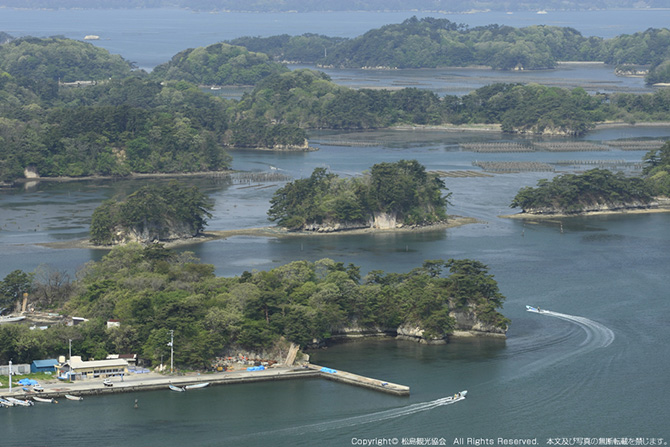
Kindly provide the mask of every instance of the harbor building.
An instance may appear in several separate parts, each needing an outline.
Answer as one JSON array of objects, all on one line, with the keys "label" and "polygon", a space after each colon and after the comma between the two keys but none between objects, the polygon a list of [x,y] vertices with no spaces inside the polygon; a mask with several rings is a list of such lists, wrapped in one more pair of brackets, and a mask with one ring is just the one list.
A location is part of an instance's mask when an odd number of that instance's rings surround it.
[{"label": "harbor building", "polygon": [[31,363],[30,368],[30,373],[47,372],[56,372],[56,367],[59,363],[57,359],[46,359],[44,360],[35,360]]},{"label": "harbor building", "polygon": [[69,380],[82,380],[96,378],[103,378],[128,374],[128,362],[123,358],[87,361],[83,361],[80,356],[73,356],[68,360],[63,362],[56,367],[59,378]]}]

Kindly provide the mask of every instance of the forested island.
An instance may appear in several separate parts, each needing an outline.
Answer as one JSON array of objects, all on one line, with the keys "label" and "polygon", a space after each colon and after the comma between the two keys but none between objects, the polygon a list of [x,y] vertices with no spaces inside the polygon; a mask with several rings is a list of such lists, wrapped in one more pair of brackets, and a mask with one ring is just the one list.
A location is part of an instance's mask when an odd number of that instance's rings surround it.
[{"label": "forested island", "polygon": [[[216,277],[212,265],[202,264],[190,254],[171,251],[156,243],[147,247],[132,244],[112,249],[101,261],[88,263],[74,282],[62,281],[58,286],[19,271],[0,282],[0,292],[7,286],[16,286],[30,293],[30,300],[37,308],[87,318],[87,322],[75,326],[55,325],[43,331],[31,331],[27,325],[0,325],[0,362],[5,363],[11,358],[16,364],[67,353],[68,340],[76,341],[81,357],[103,359],[110,353],[138,353],[142,358],[158,363],[162,356],[169,357],[169,330],[175,330],[175,363],[193,368],[208,368],[214,357],[244,349],[254,352],[268,351],[284,341],[294,342],[303,347],[317,346],[338,336],[366,333],[395,336],[426,342],[444,342],[457,331],[503,337],[510,321],[498,312],[505,299],[485,264],[471,259],[430,260],[407,273],[387,273],[376,269],[362,277],[359,267],[323,259],[315,262],[297,261],[266,271],[245,272],[238,277]],[[120,320],[120,328],[106,328],[108,319]]]},{"label": "forested island", "polygon": [[[223,171],[230,167],[229,150],[239,148],[282,150],[309,150],[307,132],[312,129],[371,129],[397,126],[497,124],[504,132],[558,135],[581,135],[604,121],[644,122],[670,120],[670,90],[661,89],[652,94],[587,94],[582,88],[566,89],[539,85],[491,84],[462,96],[439,96],[425,89],[405,88],[396,90],[352,89],[336,85],[324,73],[306,69],[292,71],[257,52],[223,43],[184,51],[150,75],[134,68],[132,64],[88,43],[61,38],[37,38],[8,39],[0,48],[0,130],[3,146],[0,156],[0,182],[10,185],[20,178],[58,177],[125,176],[141,174]],[[628,60],[634,55],[649,59],[652,53],[655,61],[665,57],[670,39],[668,30],[651,30],[620,40],[620,60]],[[230,82],[256,85],[252,92],[244,94],[240,100],[226,99],[209,94],[198,86]],[[544,28],[529,33],[536,40],[544,35],[546,46],[559,37],[565,51],[582,38],[568,29]],[[423,19],[403,23],[400,28],[454,27],[446,22]],[[521,31],[492,28],[488,31],[516,36]],[[315,50],[308,37],[291,39]]]},{"label": "forested island", "polygon": [[330,231],[364,228],[395,228],[406,225],[426,225],[447,220],[446,211],[448,196],[443,196],[444,182],[435,175],[427,173],[424,167],[415,160],[402,160],[397,162],[376,164],[362,177],[342,179],[322,168],[316,168],[309,178],[296,180],[278,189],[271,200],[268,216],[280,226],[291,230]]},{"label": "forested island", "polygon": [[635,72],[641,71],[647,74],[647,84],[670,82],[668,66],[670,62],[670,30],[652,28],[630,35],[622,35],[609,39],[586,37],[573,28],[541,25],[518,28],[494,24],[472,28],[443,19],[413,17],[399,24],[389,24],[352,39],[332,38],[311,33],[300,36],[242,37],[229,42],[244,46],[250,50],[269,54],[277,60],[316,64],[320,66],[347,68],[382,68],[393,69],[484,66],[499,70],[536,70],[553,69],[560,61],[581,61],[602,62],[615,66],[619,73],[625,73],[635,67]]},{"label": "forested island", "polygon": [[667,202],[670,197],[670,143],[666,143],[662,148],[649,151],[644,158],[647,165],[644,169],[642,177],[628,177],[621,173],[615,174],[605,169],[593,169],[580,174],[566,174],[558,176],[551,180],[540,180],[536,187],[524,187],[518,192],[509,207],[522,209],[522,215],[570,215],[594,212],[623,211],[655,208],[659,207],[658,200],[662,198]]},{"label": "forested island", "polygon": [[112,245],[136,242],[145,244],[163,241],[181,240],[196,237],[204,228],[207,218],[211,217],[212,201],[195,187],[186,187],[174,181],[162,186],[152,185],[144,186],[122,201],[110,200],[106,201],[93,212],[90,229],[90,242],[96,245]]}]

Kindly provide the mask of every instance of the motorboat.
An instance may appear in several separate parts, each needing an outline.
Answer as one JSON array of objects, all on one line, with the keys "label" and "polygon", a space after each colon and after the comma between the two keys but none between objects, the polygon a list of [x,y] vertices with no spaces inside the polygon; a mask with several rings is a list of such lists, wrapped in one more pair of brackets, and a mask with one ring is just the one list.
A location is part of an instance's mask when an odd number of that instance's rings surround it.
[{"label": "motorboat", "polygon": [[78,401],[82,401],[84,397],[71,395],[69,394],[65,394],[65,398],[69,400]]},{"label": "motorboat", "polygon": [[21,321],[26,319],[26,317],[24,316],[0,316],[0,324],[4,323],[8,323]]},{"label": "motorboat", "polygon": [[14,406],[14,404],[6,399],[0,398],[0,404],[1,406],[10,407]]},{"label": "motorboat", "polygon": [[8,397],[5,399],[15,405],[24,406],[31,406],[35,404],[31,401],[18,399],[10,397]]},{"label": "motorboat", "polygon": [[452,402],[456,402],[465,399],[468,392],[467,390],[463,390],[463,391],[457,393],[452,396],[447,397],[446,400]]},{"label": "motorboat", "polygon": [[184,387],[185,390],[189,390],[202,388],[206,387],[211,383],[197,383],[199,384],[188,385]]},{"label": "motorboat", "polygon": [[540,313],[544,312],[538,307],[535,307],[527,305],[526,306],[526,310],[530,312]]},{"label": "motorboat", "polygon": [[37,402],[46,403],[59,403],[53,398],[44,398],[36,396],[32,396],[32,399]]},{"label": "motorboat", "polygon": [[180,392],[184,392],[185,390],[184,388],[180,387],[170,384],[169,385],[169,389],[173,391]]}]

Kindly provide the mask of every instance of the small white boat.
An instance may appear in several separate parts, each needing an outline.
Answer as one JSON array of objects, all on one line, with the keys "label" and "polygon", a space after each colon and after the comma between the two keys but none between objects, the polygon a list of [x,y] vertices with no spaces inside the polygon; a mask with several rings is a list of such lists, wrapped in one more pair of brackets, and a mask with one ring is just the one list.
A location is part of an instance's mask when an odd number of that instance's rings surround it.
[{"label": "small white boat", "polygon": [[206,387],[211,383],[197,383],[199,384],[188,385],[184,387],[185,390],[189,390],[202,388]]},{"label": "small white boat", "polygon": [[539,307],[535,307],[527,305],[526,306],[527,311],[532,312],[538,313],[542,313],[543,312]]},{"label": "small white boat", "polygon": [[2,316],[4,317],[0,317],[0,324],[4,323],[8,323],[21,321],[25,319],[27,317],[23,316]]},{"label": "small white boat", "polygon": [[98,40],[101,38],[97,35],[86,35],[84,38],[84,40]]},{"label": "small white boat", "polygon": [[47,403],[58,403],[55,399],[51,398],[44,398],[36,396],[32,396],[32,399],[36,401],[36,402]]},{"label": "small white boat", "polygon": [[184,388],[175,386],[176,385],[169,384],[169,389],[173,391],[180,392],[184,392],[185,390]]},{"label": "small white boat", "polygon": [[467,390],[464,390],[452,396],[450,396],[445,400],[452,402],[456,402],[465,399],[468,392]]},{"label": "small white boat", "polygon": [[10,407],[14,406],[14,404],[6,399],[0,398],[0,404],[1,406]]},{"label": "small white boat", "polygon": [[8,397],[5,399],[15,405],[24,406],[30,406],[34,405],[34,403],[30,401],[26,400],[23,400],[10,397]]},{"label": "small white boat", "polygon": [[82,401],[84,397],[71,395],[69,394],[65,394],[65,398],[69,400],[78,401]]}]

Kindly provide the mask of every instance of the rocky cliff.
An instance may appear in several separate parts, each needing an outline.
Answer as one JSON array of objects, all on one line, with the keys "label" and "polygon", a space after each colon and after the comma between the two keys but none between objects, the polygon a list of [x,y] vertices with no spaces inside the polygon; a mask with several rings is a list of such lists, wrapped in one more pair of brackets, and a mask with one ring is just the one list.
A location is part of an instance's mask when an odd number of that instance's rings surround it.
[{"label": "rocky cliff", "polygon": [[199,234],[199,231],[190,225],[183,222],[179,222],[170,220],[164,225],[147,224],[129,227],[117,226],[113,229],[113,244],[124,244],[136,242],[137,243],[146,244],[187,239],[195,237]]},{"label": "rocky cliff", "polygon": [[[362,327],[354,323],[345,327],[340,328],[333,332],[332,340],[348,340],[382,336],[393,337],[404,340],[415,341],[424,344],[445,344],[452,338],[487,337],[502,338],[506,338],[506,329],[487,324],[479,320],[475,312],[470,307],[463,310],[451,311],[449,315],[455,320],[455,327],[452,333],[448,337],[432,338],[424,337],[425,331],[419,324],[405,323],[396,328]],[[320,344],[316,339],[315,345]]]}]

